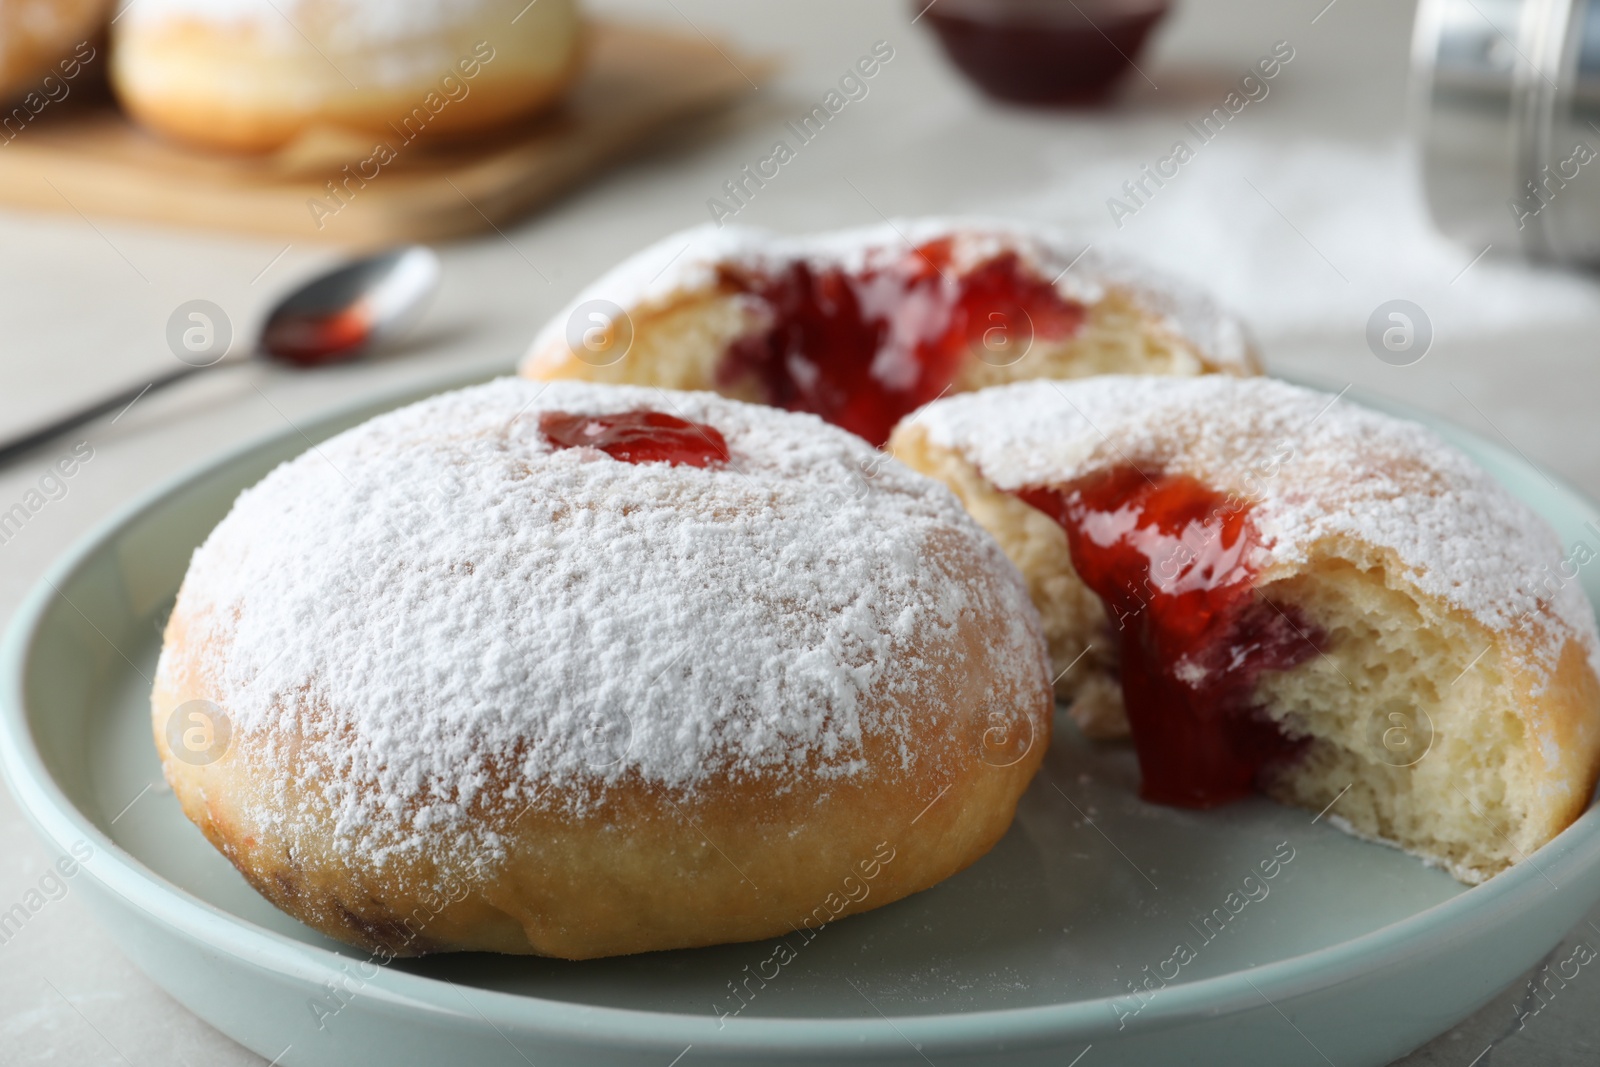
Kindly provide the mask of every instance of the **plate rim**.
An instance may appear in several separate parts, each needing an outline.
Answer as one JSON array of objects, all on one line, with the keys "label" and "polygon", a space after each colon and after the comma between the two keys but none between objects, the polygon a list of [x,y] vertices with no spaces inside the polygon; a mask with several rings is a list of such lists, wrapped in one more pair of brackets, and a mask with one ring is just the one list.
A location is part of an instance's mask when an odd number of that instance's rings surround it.
[{"label": "plate rim", "polygon": [[[29,728],[23,681],[40,623],[63,588],[127,527],[208,475],[297,436],[323,440],[335,425],[365,413],[367,417],[448,390],[488,380],[481,370],[473,374],[453,373],[419,385],[379,392],[330,409],[294,427],[262,434],[189,466],[148,488],[95,524],[51,564],[27,592],[0,639],[0,768],[17,803],[47,844],[65,853],[78,841],[87,841],[96,851],[81,867],[102,889],[174,933],[196,940],[243,965],[314,983],[341,974],[352,957],[271,930],[211,904],[153,871],[103,832],[69,797],[50,772]],[[1113,1005],[1128,995],[967,1012],[797,1018],[715,1016],[579,1003],[475,987],[468,1005],[494,1024],[584,1045],[604,1025],[608,1039],[642,1047],[667,1041],[710,1044],[727,1051],[873,1054],[902,1049],[908,1039],[949,1050],[990,1043],[991,1035],[1003,1034],[1008,1044],[1033,1045],[1099,1034],[1117,1017]],[[1128,1034],[1170,1027],[1332,987],[1443,944],[1471,917],[1491,919],[1538,904],[1544,891],[1560,891],[1553,878],[1600,864],[1600,806],[1592,805],[1557,837],[1505,872],[1432,906],[1358,937],[1258,966],[1167,986],[1118,1032]],[[1511,468],[1543,476],[1560,492],[1600,515],[1600,506],[1563,479],[1450,420],[1391,398],[1351,388],[1346,394],[1357,403],[1434,429],[1441,424],[1471,439]],[[440,994],[451,982],[381,966],[366,984],[376,994],[472,1019]],[[1326,393],[1323,386],[1279,374],[1289,381]],[[1278,994],[1270,1000],[1258,985]]]}]

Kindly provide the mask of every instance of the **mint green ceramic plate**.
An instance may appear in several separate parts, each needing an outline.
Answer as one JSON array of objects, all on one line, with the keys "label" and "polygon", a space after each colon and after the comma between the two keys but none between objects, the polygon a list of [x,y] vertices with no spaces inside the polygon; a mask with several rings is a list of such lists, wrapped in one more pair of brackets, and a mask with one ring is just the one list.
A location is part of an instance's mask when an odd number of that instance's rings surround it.
[{"label": "mint green ceramic plate", "polygon": [[[126,953],[179,1000],[246,1046],[283,1065],[416,1064],[685,1067],[709,1063],[961,1065],[1257,1064],[1383,1065],[1470,1014],[1553,947],[1600,896],[1600,833],[1595,809],[1522,865],[1470,891],[1400,852],[1348,838],[1309,813],[1258,801],[1204,814],[1148,806],[1136,799],[1136,767],[1127,748],[1083,744],[1065,724],[1008,837],[977,865],[924,894],[826,928],[814,941],[764,942],[584,963],[463,955],[378,966],[290,920],[260,899],[186,821],[164,785],[148,733],[147,690],[162,624],[191,553],[243,488],[307,445],[290,432],[211,463],[116,516],[59,562],[14,618],[0,661],[0,756],[12,788],[53,849],[94,852],[76,879]],[[1557,526],[1565,542],[1594,539],[1595,507],[1513,456],[1460,430],[1413,414],[1465,449]],[[308,432],[317,440],[414,397],[354,409]],[[1600,582],[1583,574],[1592,600]]]}]

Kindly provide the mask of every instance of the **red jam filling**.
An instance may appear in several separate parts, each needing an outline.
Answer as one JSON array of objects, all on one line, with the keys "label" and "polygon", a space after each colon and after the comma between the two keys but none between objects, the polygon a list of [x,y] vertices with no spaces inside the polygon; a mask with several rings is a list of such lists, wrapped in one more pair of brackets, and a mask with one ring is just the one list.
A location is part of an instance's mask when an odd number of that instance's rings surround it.
[{"label": "red jam filling", "polygon": [[618,460],[631,463],[661,462],[702,467],[729,460],[729,449],[723,436],[712,426],[688,421],[656,411],[641,410],[605,415],[583,415],[553,411],[541,413],[539,429],[557,448],[590,447],[598,449]]},{"label": "red jam filling", "polygon": [[902,417],[942,394],[955,379],[964,361],[974,355],[1004,365],[1020,360],[1035,339],[1060,340],[1076,333],[1084,318],[1083,306],[1060,297],[1051,280],[1036,276],[1013,251],[1003,253],[958,275],[950,270],[951,240],[946,237],[923,245],[888,265],[857,271],[818,269],[801,260],[769,273],[728,266],[721,269],[723,286],[761,302],[770,314],[770,326],[729,346],[717,373],[717,385],[727,388],[755,380],[766,404],[816,414],[880,446]]},{"label": "red jam filling", "polygon": [[1247,503],[1224,496],[1187,475],[1145,475],[1130,467],[1091,476],[1062,489],[1027,489],[1016,494],[1065,528],[1076,573],[1103,600],[1120,642],[1123,694],[1142,773],[1141,794],[1149,801],[1183,807],[1209,807],[1247,796],[1264,766],[1292,758],[1301,747],[1252,705],[1253,686],[1264,672],[1289,669],[1316,654],[1315,633],[1289,609],[1277,607],[1257,593],[1254,583],[1262,551]]}]

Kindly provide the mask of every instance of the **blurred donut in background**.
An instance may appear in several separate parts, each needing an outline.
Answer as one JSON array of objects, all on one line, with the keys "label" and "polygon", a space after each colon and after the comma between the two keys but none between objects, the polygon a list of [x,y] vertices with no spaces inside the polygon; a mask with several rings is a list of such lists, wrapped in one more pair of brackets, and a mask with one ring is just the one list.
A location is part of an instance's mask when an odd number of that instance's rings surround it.
[{"label": "blurred donut in background", "polygon": [[582,24],[573,0],[342,0],[133,0],[113,24],[111,78],[121,103],[138,121],[161,133],[205,148],[257,153],[278,149],[312,128],[328,127],[410,141],[426,133],[430,137],[470,135],[528,116],[548,106],[574,78],[581,55]]}]

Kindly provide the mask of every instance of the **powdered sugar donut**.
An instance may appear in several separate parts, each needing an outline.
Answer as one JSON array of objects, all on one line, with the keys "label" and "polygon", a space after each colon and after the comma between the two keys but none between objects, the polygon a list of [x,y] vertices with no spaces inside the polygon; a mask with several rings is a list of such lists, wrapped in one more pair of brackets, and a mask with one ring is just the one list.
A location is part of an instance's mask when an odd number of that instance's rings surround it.
[{"label": "powdered sugar donut", "polygon": [[1330,816],[1362,834],[1403,845],[1469,882],[1481,881],[1544,844],[1587,807],[1600,765],[1600,685],[1594,612],[1576,581],[1573,565],[1550,526],[1463,455],[1422,428],[1324,395],[1271,380],[1108,378],[1072,383],[1025,383],[936,402],[895,431],[893,454],[950,485],[1025,573],[1044,618],[1064,696],[1075,697],[1074,717],[1102,735],[1133,727],[1147,799],[1204,807],[1258,788]]},{"label": "powdered sugar donut", "polygon": [[[394,954],[471,949],[583,958],[803,932],[927,887],[976,860],[1000,837],[1048,745],[1052,704],[1042,634],[1019,575],[948,491],[815,418],[699,394],[509,379],[431,399],[370,421],[283,465],[243,495],[194,556],[168,627],[152,695],[155,733],[168,778],[188,815],[270,901],[335,938]],[[226,748],[193,755],[182,732],[193,715],[228,723]]]},{"label": "powdered sugar donut", "polygon": [[573,0],[349,0],[133,0],[113,24],[112,79],[122,104],[136,119],[165,134],[206,147],[255,153],[279,148],[310,128],[325,126],[372,134],[393,150],[421,136],[434,137],[476,133],[530,114],[548,105],[572,79],[579,59],[581,27]]},{"label": "powdered sugar donut", "polygon": [[930,218],[805,237],[784,237],[736,226],[706,226],[668,237],[615,268],[584,291],[537,336],[521,367],[524,375],[540,379],[578,379],[698,389],[815,413],[879,445],[902,416],[938,396],[1026,378],[1072,378],[1101,373],[1254,374],[1258,366],[1242,326],[1205,297],[1176,282],[1099,253],[1047,228],[1004,221]]}]

